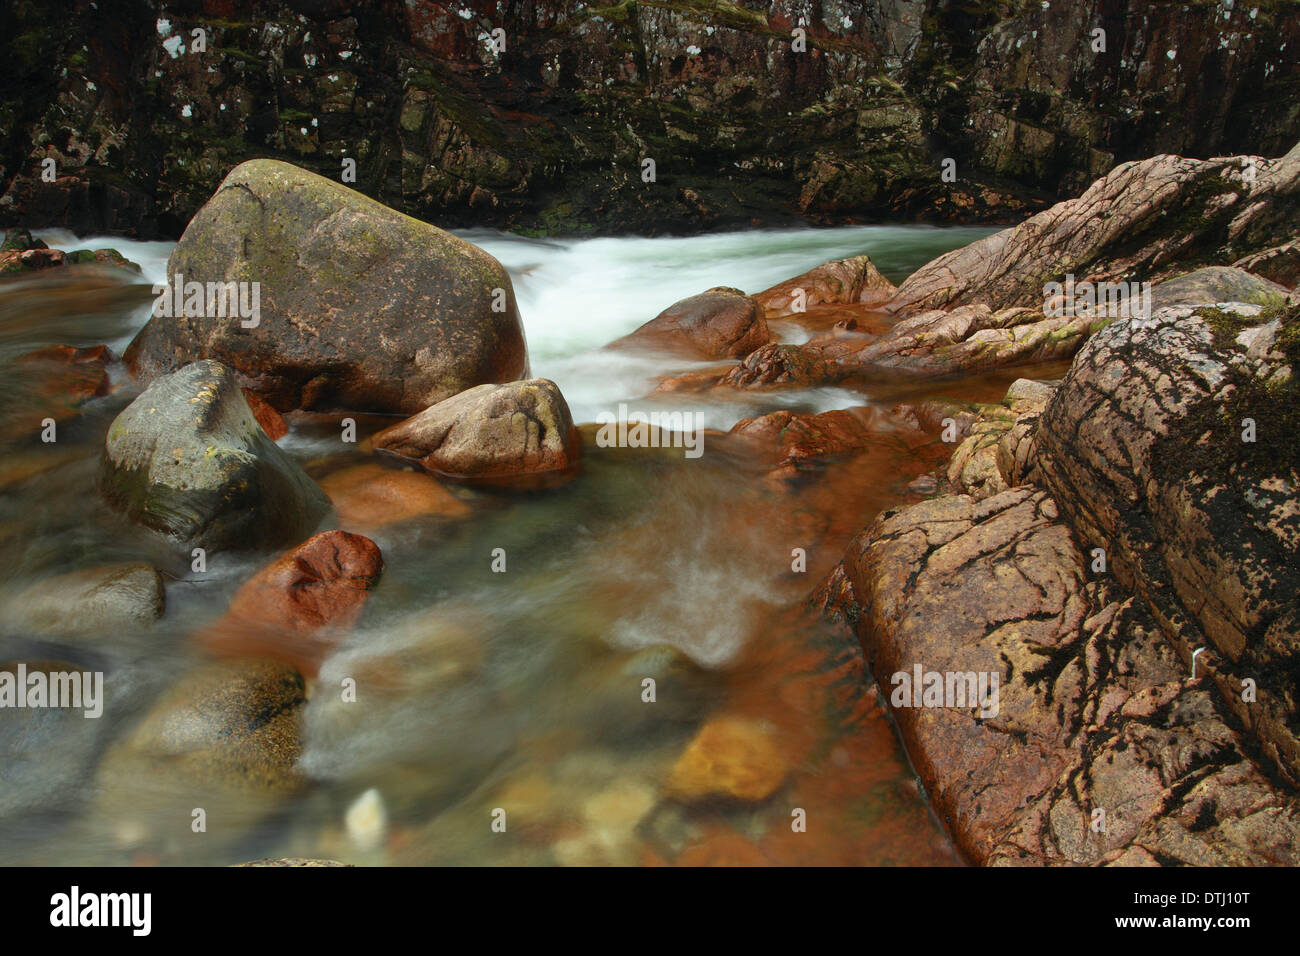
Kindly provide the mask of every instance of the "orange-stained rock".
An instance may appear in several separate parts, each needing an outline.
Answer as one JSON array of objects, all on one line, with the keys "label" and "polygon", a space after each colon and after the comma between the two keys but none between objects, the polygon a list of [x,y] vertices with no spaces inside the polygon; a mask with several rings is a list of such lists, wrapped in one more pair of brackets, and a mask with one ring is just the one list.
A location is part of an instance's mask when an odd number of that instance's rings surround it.
[{"label": "orange-stained rock", "polygon": [[289,432],[288,426],[281,414],[253,391],[245,388],[242,392],[256,420],[271,439],[277,441]]},{"label": "orange-stained rock", "polygon": [[197,636],[202,645],[223,656],[262,656],[286,661],[313,677],[323,659],[338,642],[342,632],[354,623],[383,570],[382,554],[376,543],[361,535],[335,530],[317,534],[256,573],[236,593],[225,616]]},{"label": "orange-stained rock", "polygon": [[426,473],[409,470],[399,470],[372,463],[367,463],[333,473],[320,481],[320,486],[331,499],[342,525],[364,528],[374,528],[423,516],[460,516],[470,512],[470,506],[443,487],[439,481]]},{"label": "orange-stained rock", "polygon": [[667,789],[670,796],[687,802],[716,796],[750,802],[761,801],[772,795],[784,782],[790,769],[770,730],[760,721],[728,715],[711,719],[689,744],[671,772]]},{"label": "orange-stained rock", "polygon": [[678,866],[730,866],[751,867],[772,865],[768,859],[753,842],[740,833],[725,827],[718,826],[709,829],[703,836],[686,847],[674,862]]},{"label": "orange-stained rock", "polygon": [[763,308],[755,298],[733,288],[717,287],[673,304],[653,319],[614,343],[610,347],[640,347],[663,350],[705,359],[739,358],[770,341]]}]

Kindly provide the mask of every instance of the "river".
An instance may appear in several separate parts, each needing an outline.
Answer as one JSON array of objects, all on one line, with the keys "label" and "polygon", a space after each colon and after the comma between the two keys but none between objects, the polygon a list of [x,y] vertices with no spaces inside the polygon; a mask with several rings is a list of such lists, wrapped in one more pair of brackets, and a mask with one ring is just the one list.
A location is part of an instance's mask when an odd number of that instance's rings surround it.
[{"label": "river", "polygon": [[[0,713],[0,864],[225,864],[261,857],[325,857],[360,864],[956,864],[960,861],[918,787],[853,640],[802,609],[802,600],[833,567],[849,538],[882,509],[916,497],[906,485],[943,462],[950,448],[882,426],[879,440],[798,494],[774,486],[733,456],[597,447],[588,437],[581,476],[561,489],[530,494],[456,491],[471,506],[470,520],[401,522],[370,534],[383,550],[386,571],[353,632],[311,685],[300,765],[312,785],[289,798],[270,801],[217,791],[196,796],[180,787],[163,761],[124,790],[105,785],[115,746],[155,698],[202,655],[187,638],[224,609],[235,587],[270,555],[231,557],[203,579],[169,578],[166,614],[156,627],[52,644],[0,622],[0,660],[55,656],[104,669],[109,690],[104,718]],[[537,240],[477,231],[463,234],[495,255],[512,274],[534,374],[556,380],[580,424],[623,402],[643,402],[659,378],[691,369],[681,361],[600,350],[677,300],[720,284],[757,292],[828,260],[865,252],[895,282],[938,254],[992,231],[974,227],[867,226],[647,239]],[[22,595],[50,576],[118,561],[159,559],[141,538],[125,535],[94,492],[106,427],[135,392],[118,369],[117,389],[62,426],[57,448],[38,443],[31,428],[7,428],[0,477],[0,602]],[[112,246],[143,267],[139,283],[50,274],[0,283],[0,352],[6,420],[35,423],[47,398],[24,383],[12,358],[44,344],[109,345],[119,354],[148,316],[148,284],[164,281],[169,244],[41,233],[60,248]],[[671,408],[698,412],[713,430],[774,409],[888,408],[898,397],[839,387],[716,397],[672,395]],[[761,800],[682,797],[682,753],[712,725],[715,771],[738,779],[772,779],[775,788]],[[339,451],[336,427],[317,418],[290,419],[294,431],[280,443],[316,478],[366,458],[360,450]],[[987,400],[1006,384],[1000,380],[945,387],[945,394]],[[364,673],[366,694],[346,703],[333,688]],[[775,323],[785,342],[808,337],[799,325]],[[489,570],[496,548],[508,554],[507,574]],[[202,833],[190,826],[197,799],[208,823]],[[807,552],[807,570],[791,570],[794,548]],[[655,701],[643,700],[646,677],[655,680]],[[504,833],[491,825],[499,809],[508,821]]]}]

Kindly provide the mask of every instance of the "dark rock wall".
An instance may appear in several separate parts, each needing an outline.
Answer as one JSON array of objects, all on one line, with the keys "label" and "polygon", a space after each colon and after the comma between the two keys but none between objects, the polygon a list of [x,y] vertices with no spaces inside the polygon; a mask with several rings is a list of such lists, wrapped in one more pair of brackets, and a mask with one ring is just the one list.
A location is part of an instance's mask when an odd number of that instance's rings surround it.
[{"label": "dark rock wall", "polygon": [[[551,232],[684,231],[809,218],[828,222],[921,216],[942,220],[1018,219],[1047,199],[1075,194],[1114,163],[1166,151],[1187,155],[1280,154],[1300,139],[1300,3],[1263,0],[1238,4],[1113,0],[1017,3],[976,0],[743,0],[645,0],[601,5],[570,0],[290,2],[13,0],[0,13],[5,70],[0,89],[0,222],[146,235],[176,235],[229,169],[246,158],[272,155],[337,178],[345,157],[357,160],[357,188],[404,211],[446,225],[490,225]],[[40,181],[40,160],[56,159],[59,181]],[[500,28],[507,48],[498,56],[481,38]],[[207,29],[208,51],[192,52],[190,30]],[[792,51],[791,30],[807,29],[807,52]],[[956,160],[956,183],[941,181],[942,159]],[[655,159],[657,182],[643,183],[641,163]],[[161,19],[187,51],[166,48]],[[1095,29],[1105,30],[1105,52],[1093,52]]]}]

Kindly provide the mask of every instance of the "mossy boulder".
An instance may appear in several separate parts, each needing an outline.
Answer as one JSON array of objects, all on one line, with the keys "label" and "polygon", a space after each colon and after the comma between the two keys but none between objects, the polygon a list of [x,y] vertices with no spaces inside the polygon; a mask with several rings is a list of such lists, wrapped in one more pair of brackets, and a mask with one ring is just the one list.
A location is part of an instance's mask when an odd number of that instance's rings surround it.
[{"label": "mossy boulder", "polygon": [[300,467],[269,439],[252,414],[231,370],[214,361],[201,361],[157,380],[121,413],[109,428],[103,465],[103,489],[108,502],[134,520],[185,545],[215,549],[268,546],[299,540],[309,534],[329,508],[328,498]]},{"label": "mossy boulder", "polygon": [[190,223],[168,262],[170,282],[258,282],[258,322],[208,309],[203,316],[153,316],[123,356],[134,373],[148,380],[199,359],[216,358],[237,372],[241,382],[279,409],[335,409],[412,414],[475,385],[516,380],[526,371],[526,348],[510,279],[501,264],[478,247],[429,224],[410,218],[334,181],[278,161],[256,159],[236,167]]}]

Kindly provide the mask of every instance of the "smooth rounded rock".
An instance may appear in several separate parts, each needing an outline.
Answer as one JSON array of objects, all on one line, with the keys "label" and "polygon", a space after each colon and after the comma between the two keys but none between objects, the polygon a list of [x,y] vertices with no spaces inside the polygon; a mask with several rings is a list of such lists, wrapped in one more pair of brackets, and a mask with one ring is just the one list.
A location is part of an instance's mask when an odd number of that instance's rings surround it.
[{"label": "smooth rounded rock", "polygon": [[132,519],[185,545],[219,549],[275,545],[307,535],[329,509],[328,499],[300,467],[272,442],[254,417],[231,371],[217,362],[203,360],[157,380],[119,415],[109,429],[103,463],[103,490],[109,503]]}]

